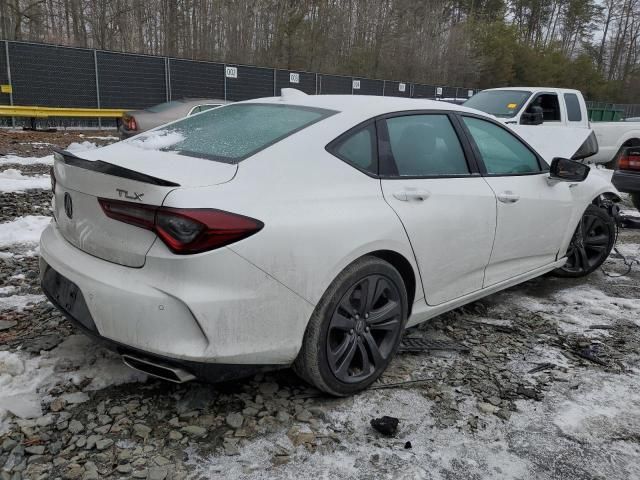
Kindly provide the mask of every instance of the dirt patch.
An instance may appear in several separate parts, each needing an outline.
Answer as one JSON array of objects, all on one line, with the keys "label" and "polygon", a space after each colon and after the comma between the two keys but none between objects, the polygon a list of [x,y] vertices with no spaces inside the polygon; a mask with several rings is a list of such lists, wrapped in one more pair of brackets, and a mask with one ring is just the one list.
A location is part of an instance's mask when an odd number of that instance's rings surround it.
[{"label": "dirt patch", "polygon": [[80,143],[86,141],[92,142],[99,146],[106,145],[113,142],[117,137],[117,132],[114,130],[91,130],[87,131],[75,130],[59,130],[55,132],[39,132],[20,130],[6,130],[0,129],[0,156],[7,155],[17,155],[27,157],[42,157],[51,154],[52,148],[65,148],[75,142]]}]

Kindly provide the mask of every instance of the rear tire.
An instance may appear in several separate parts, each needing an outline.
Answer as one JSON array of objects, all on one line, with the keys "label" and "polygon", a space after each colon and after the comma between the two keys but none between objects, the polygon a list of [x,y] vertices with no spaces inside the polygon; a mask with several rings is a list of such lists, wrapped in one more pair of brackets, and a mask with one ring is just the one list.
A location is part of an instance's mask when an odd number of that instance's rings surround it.
[{"label": "rear tire", "polygon": [[406,289],[401,275],[390,263],[376,257],[368,256],[357,260],[343,270],[329,287],[314,310],[306,330],[301,350],[293,366],[298,375],[322,391],[337,396],[345,396],[353,394],[368,387],[384,372],[398,348],[407,320],[408,302]]},{"label": "rear tire", "polygon": [[574,278],[586,276],[601,266],[608,256],[614,245],[616,234],[616,227],[615,220],[602,208],[592,204],[587,207],[580,220],[567,251],[567,261],[564,266],[552,271],[556,275],[562,277],[570,277]]}]

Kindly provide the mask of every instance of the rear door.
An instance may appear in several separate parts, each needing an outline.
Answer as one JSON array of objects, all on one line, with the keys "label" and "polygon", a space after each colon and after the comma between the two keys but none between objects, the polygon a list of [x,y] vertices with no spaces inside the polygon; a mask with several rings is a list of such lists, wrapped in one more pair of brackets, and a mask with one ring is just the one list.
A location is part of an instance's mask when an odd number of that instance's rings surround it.
[{"label": "rear door", "polygon": [[575,228],[570,223],[574,208],[570,183],[564,182],[548,183],[548,166],[532,150],[505,127],[476,116],[464,115],[461,120],[470,137],[486,181],[496,195],[497,200],[497,226],[493,251],[486,272],[484,286],[489,286],[554,262],[567,230]]},{"label": "rear door", "polygon": [[442,111],[390,116],[378,122],[379,146],[381,169],[381,184],[385,199],[401,219],[411,242],[421,274],[427,304],[438,305],[482,288],[484,271],[490,257],[496,225],[496,200],[492,190],[479,174],[466,141],[458,136],[454,127],[457,118]]}]

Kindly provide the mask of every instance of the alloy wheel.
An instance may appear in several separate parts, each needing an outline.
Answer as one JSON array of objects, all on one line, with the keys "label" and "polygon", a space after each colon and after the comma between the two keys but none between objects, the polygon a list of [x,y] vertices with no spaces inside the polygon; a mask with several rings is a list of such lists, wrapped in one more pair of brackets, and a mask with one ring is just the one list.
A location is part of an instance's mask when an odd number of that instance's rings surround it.
[{"label": "alloy wheel", "polygon": [[368,275],[353,285],[341,298],[334,311],[328,328],[326,345],[328,362],[332,373],[339,380],[346,383],[361,382],[375,373],[379,368],[383,368],[392,352],[402,329],[402,307],[398,287],[388,277],[381,275]]},{"label": "alloy wheel", "polygon": [[593,267],[603,262],[609,252],[608,246],[610,239],[609,229],[603,220],[597,216],[587,212],[583,216],[575,232],[567,252],[567,261],[563,269],[569,272],[576,273],[589,270]]}]

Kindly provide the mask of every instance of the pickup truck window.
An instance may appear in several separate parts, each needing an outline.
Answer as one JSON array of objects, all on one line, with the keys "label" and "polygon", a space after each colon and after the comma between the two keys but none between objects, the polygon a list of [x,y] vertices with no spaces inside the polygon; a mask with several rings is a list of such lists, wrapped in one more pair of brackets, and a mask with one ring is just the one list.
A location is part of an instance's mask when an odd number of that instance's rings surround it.
[{"label": "pickup truck window", "polygon": [[567,110],[567,115],[568,121],[582,121],[582,115],[579,101],[577,95],[572,93],[565,93],[564,98]]},{"label": "pickup truck window", "polygon": [[491,90],[489,91],[483,91],[478,93],[465,102],[464,106],[476,109],[493,115],[497,117],[510,118],[517,114],[530,96],[532,92],[517,90]]},{"label": "pickup truck window", "polygon": [[531,107],[536,105],[542,107],[544,122],[555,121],[561,121],[561,116],[558,96],[554,93],[540,93],[533,99],[527,109],[528,112],[531,108]]}]

